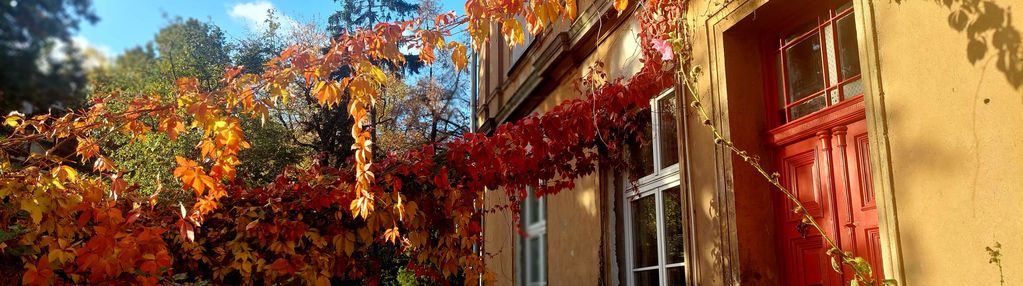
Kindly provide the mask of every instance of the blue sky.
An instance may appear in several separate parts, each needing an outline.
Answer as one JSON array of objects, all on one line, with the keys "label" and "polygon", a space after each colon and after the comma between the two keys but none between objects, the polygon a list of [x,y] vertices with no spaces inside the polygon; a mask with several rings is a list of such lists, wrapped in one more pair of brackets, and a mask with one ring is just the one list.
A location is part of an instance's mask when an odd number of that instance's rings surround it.
[{"label": "blue sky", "polygon": [[[332,0],[240,0],[227,1],[205,0],[93,0],[93,8],[100,19],[95,25],[84,23],[80,26],[77,41],[83,41],[112,57],[129,48],[143,44],[153,39],[156,33],[174,17],[193,18],[214,23],[224,30],[228,41],[234,41],[244,38],[259,27],[269,7],[277,10],[283,21],[292,20],[304,23],[314,21],[325,27],[327,17],[340,6]],[[444,10],[453,10],[461,14],[464,6],[464,0],[440,0]]]}]

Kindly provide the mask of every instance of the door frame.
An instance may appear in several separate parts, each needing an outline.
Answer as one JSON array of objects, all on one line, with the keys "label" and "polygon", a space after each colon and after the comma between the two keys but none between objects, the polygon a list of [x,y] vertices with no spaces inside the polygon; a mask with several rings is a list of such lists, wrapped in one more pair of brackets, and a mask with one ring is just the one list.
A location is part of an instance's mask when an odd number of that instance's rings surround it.
[{"label": "door frame", "polygon": [[[890,149],[887,134],[888,128],[884,100],[885,93],[880,71],[879,51],[873,3],[869,0],[852,0],[856,16],[856,29],[864,90],[863,98],[867,128],[870,144],[869,154],[871,161],[870,168],[875,195],[882,252],[881,260],[886,278],[895,280],[899,283],[905,283],[897,215]],[[693,46],[702,46],[693,50],[697,52],[692,64],[703,66],[707,72],[695,88],[703,92],[710,114],[715,115],[710,122],[730,138],[729,105],[725,65],[724,33],[747,17],[755,17],[755,11],[772,0],[737,0],[714,7],[698,1],[690,2],[688,12],[690,24],[696,28],[692,31]],[[722,222],[715,226],[721,235],[717,238],[722,246],[721,259],[734,262],[720,267],[722,281],[728,286],[741,283],[740,257],[736,227],[734,191],[732,187],[733,176],[732,153],[720,146],[714,147],[716,197],[721,199],[715,207],[722,209]],[[701,56],[700,51],[707,52]]]}]

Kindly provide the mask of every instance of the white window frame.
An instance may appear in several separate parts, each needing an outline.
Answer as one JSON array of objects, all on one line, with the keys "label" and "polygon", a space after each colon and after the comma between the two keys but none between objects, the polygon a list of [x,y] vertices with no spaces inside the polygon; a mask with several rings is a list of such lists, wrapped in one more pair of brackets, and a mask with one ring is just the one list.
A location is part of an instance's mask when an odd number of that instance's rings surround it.
[{"label": "white window frame", "polygon": [[[518,238],[518,246],[520,247],[519,258],[517,263],[520,269],[518,277],[520,282],[516,285],[531,286],[547,286],[547,262],[546,209],[545,197],[535,197],[535,189],[527,186],[525,191],[528,193],[527,197],[523,202],[520,211],[520,216],[523,222],[522,226],[526,236]],[[529,243],[533,238],[537,238],[540,246],[540,257],[534,259],[530,256],[529,247]],[[527,264],[534,261],[538,261],[540,272],[537,274],[540,279],[538,282],[528,281],[532,274],[530,270],[532,266]],[[536,207],[539,217],[535,223],[532,223],[530,219],[530,211],[532,207]],[[529,203],[531,198],[535,198],[536,206]]]},{"label": "white window frame", "polygon": [[[660,131],[659,107],[657,101],[666,97],[675,96],[674,92],[674,88],[670,88],[650,100],[651,124],[652,143],[654,167],[654,172],[640,177],[636,182],[641,185],[653,183],[670,175],[675,174],[676,180],[681,160],[670,166],[662,167],[660,144]],[[681,117],[676,121],[676,124],[682,124]],[[679,140],[678,144],[682,144],[682,140]],[[677,112],[681,112],[680,108]],[[675,136],[678,136],[678,131]]]},{"label": "white window frame", "polygon": [[[679,172],[682,160],[670,166],[662,167],[661,156],[660,125],[659,108],[657,101],[669,96],[675,96],[674,89],[668,89],[650,100],[651,116],[651,131],[654,167],[652,173],[639,178],[635,184],[626,183],[623,193],[624,209],[625,250],[626,270],[626,285],[636,285],[636,273],[641,271],[658,270],[659,285],[667,285],[667,268],[682,267],[683,273],[683,280],[688,281],[689,263],[688,253],[683,253],[684,260],[680,263],[667,264],[665,235],[664,204],[663,191],[675,187],[677,187],[684,192]],[[656,234],[657,240],[656,249],[658,265],[639,268],[635,268],[635,263],[632,202],[653,195],[655,199],[656,217],[657,221]],[[683,216],[681,220],[684,224],[689,225],[689,221],[685,214],[689,213],[687,205],[683,195]],[[689,244],[688,225],[681,233],[685,236],[682,243]],[[676,120],[676,124],[684,124],[682,113]],[[682,245],[685,252],[689,251],[688,245]],[[684,144],[681,136],[677,144]],[[675,111],[681,113],[682,109]],[[676,132],[676,136],[682,133]]]}]

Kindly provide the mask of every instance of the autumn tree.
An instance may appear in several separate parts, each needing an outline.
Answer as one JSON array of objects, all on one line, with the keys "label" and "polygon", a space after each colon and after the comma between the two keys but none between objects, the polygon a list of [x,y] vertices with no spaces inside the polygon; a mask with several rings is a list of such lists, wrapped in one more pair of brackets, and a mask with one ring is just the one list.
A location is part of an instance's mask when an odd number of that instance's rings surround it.
[{"label": "autumn tree", "polygon": [[[233,64],[229,57],[231,44],[226,41],[222,31],[215,25],[192,19],[176,18],[158,32],[152,42],[131,49],[114,59],[112,66],[95,70],[90,73],[92,96],[94,100],[111,93],[121,94],[120,98],[108,103],[114,110],[127,110],[131,101],[138,98],[157,98],[160,102],[171,103],[175,101],[174,96],[165,96],[173,93],[176,88],[174,81],[181,77],[195,77],[204,89],[211,90],[219,87],[225,68]],[[199,142],[199,134],[195,132],[185,132],[183,126],[178,126],[182,132],[173,134],[148,134],[137,136],[104,136],[101,144],[115,148],[111,155],[114,164],[121,166],[127,171],[122,176],[129,184],[136,184],[146,192],[154,192],[160,186],[171,188],[180,186],[169,168],[175,164],[174,157],[188,155]],[[262,184],[268,182],[287,165],[300,163],[303,151],[287,142],[290,138],[289,130],[276,122],[265,124],[256,118],[242,117],[241,122],[251,133],[250,138],[262,146],[241,152],[241,158],[246,159],[241,171],[252,184]]]},{"label": "autumn tree", "polygon": [[[427,144],[446,141],[469,131],[470,101],[469,75],[464,71],[457,70],[449,52],[442,50],[432,65],[422,68],[420,73],[405,77],[395,74],[382,88],[381,95],[376,106],[376,112],[370,126],[377,132],[375,141],[380,149],[389,152],[403,152]],[[431,19],[443,14],[438,2],[431,0],[423,0],[419,4],[416,18]],[[463,39],[453,39],[459,42]]]},{"label": "autumn tree", "polygon": [[[48,0],[44,1],[7,1],[0,5],[0,63],[0,110],[22,110],[33,113],[37,112],[44,113],[51,107],[76,106],[85,96],[85,80],[81,59],[81,51],[73,43],[72,36],[80,23],[94,23],[99,19],[92,10],[91,0]],[[41,60],[46,65],[36,66]]]},{"label": "autumn tree", "polygon": [[261,74],[264,70],[264,63],[278,54],[287,44],[295,42],[292,37],[287,36],[282,29],[280,19],[276,10],[271,9],[266,11],[267,16],[263,24],[262,30],[255,31],[251,31],[249,36],[238,41],[237,46],[232,56],[234,63],[239,66],[243,67],[243,73]]}]

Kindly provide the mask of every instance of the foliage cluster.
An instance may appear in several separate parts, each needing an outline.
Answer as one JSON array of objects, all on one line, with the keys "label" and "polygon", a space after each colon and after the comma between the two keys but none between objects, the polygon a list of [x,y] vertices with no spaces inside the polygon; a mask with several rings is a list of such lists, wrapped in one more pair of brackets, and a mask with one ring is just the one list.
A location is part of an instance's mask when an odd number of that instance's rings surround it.
[{"label": "foliage cluster", "polygon": [[[649,1],[640,18],[644,65],[629,81],[603,78],[598,70],[586,74],[587,98],[566,101],[547,112],[497,127],[491,136],[474,133],[379,158],[374,157],[370,115],[390,77],[382,66],[402,66],[407,60],[401,49],[418,49],[418,59],[428,65],[447,55],[458,70],[469,64],[467,46],[447,38],[464,23],[477,49],[497,26],[508,43],[521,43],[525,32],[536,33],[555,20],[576,17],[575,1],[471,1],[466,2],[467,16],[444,15],[385,23],[336,35],[327,49],[309,45],[292,45],[268,59],[257,74],[237,67],[211,78],[212,70],[191,70],[166,91],[149,96],[125,98],[115,94],[94,98],[88,108],[61,116],[8,114],[2,123],[12,131],[0,143],[0,216],[8,227],[0,231],[0,261],[21,260],[21,281],[27,284],[127,282],[145,284],[201,282],[236,283],[260,280],[270,283],[339,284],[357,281],[377,286],[387,253],[409,253],[407,269],[436,283],[474,283],[478,278],[493,279],[484,273],[480,220],[483,213],[511,209],[514,214],[529,185],[541,196],[574,188],[574,179],[593,173],[598,166],[621,167],[624,146],[632,145],[642,131],[636,119],[648,105],[650,96],[673,84],[674,67],[657,58],[684,52],[684,31],[675,21],[684,14],[685,0]],[[339,166],[324,164],[285,168],[265,185],[240,176],[245,151],[254,149],[249,128],[296,99],[295,90],[303,90],[325,108],[344,107],[351,118],[352,157]],[[194,139],[194,150],[174,157],[173,186],[156,181],[152,195],[137,191],[139,184],[126,181],[123,167],[111,155],[148,137],[161,137],[173,142]],[[511,203],[488,210],[481,205],[484,189],[501,189]],[[125,144],[102,144],[107,135],[130,138]],[[187,195],[189,203],[166,198],[162,193]],[[192,65],[181,58],[167,60],[175,70],[181,65]],[[628,0],[615,0],[614,7],[620,12],[628,8]],[[190,30],[169,30],[172,35],[187,35]]]}]

